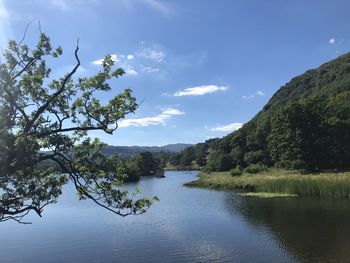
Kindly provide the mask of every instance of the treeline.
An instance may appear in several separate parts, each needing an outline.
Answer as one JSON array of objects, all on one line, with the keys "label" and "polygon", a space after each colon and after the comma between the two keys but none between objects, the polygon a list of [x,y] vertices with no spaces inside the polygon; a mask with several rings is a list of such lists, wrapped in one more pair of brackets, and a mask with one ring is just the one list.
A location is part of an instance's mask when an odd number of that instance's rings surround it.
[{"label": "treeline", "polygon": [[250,121],[240,129],[221,139],[210,140],[186,149],[176,156],[176,162],[182,164],[196,163],[206,171],[227,171],[233,169],[240,170],[244,168],[256,171],[262,170],[268,167],[278,167],[288,169],[299,169],[307,171],[314,171],[334,169],[341,170],[350,169],[350,54],[346,54],[316,69],[308,71],[302,75],[293,79],[279,90],[262,110]]},{"label": "treeline", "polygon": [[195,169],[197,167],[201,167],[206,165],[207,161],[207,157],[209,149],[213,148],[215,144],[218,139],[212,139],[208,140],[204,143],[199,143],[193,146],[189,147],[185,149],[181,152],[179,153],[171,154],[167,159],[168,162],[174,169],[181,170]]},{"label": "treeline", "polygon": [[160,158],[155,157],[151,152],[143,152],[131,158],[123,161],[125,165],[126,171],[127,176],[128,176],[127,180],[130,181],[137,181],[139,180],[141,176],[151,176],[164,177],[164,167],[165,165]]},{"label": "treeline", "polygon": [[[120,168],[126,176],[125,181],[137,181],[143,176],[149,176],[164,177],[164,169],[170,157],[176,153],[165,152],[153,153],[146,151],[139,154],[126,158],[119,158],[117,154],[116,157],[119,161]],[[40,163],[39,168],[51,168],[57,171],[61,172],[65,172],[54,162],[50,160],[47,160]],[[51,153],[48,152],[44,152],[39,155],[44,156]],[[113,167],[109,168],[112,172]],[[113,157],[115,155],[110,155],[109,157]]]}]

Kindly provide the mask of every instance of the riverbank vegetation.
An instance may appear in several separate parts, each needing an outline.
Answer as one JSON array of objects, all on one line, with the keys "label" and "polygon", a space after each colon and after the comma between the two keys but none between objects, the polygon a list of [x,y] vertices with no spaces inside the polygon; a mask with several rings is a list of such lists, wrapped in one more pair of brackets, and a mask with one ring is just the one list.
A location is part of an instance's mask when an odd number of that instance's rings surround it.
[{"label": "riverbank vegetation", "polygon": [[247,193],[277,193],[302,196],[313,196],[331,198],[350,198],[350,172],[329,172],[309,174],[304,174],[298,171],[292,170],[270,169],[263,172],[255,174],[250,174],[245,172],[240,176],[232,176],[230,172],[201,173],[198,180],[186,184],[186,186],[193,187],[200,187],[213,189],[230,190],[238,190]]}]

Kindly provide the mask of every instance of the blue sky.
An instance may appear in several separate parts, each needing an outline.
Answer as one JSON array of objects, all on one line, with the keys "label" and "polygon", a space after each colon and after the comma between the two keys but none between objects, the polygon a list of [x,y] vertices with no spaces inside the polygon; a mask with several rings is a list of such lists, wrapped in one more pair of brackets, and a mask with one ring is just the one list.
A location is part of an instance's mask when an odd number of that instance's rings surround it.
[{"label": "blue sky", "polygon": [[[349,51],[350,47],[350,15],[350,2],[346,0],[271,0],[267,1],[257,0],[179,0],[175,1],[155,0],[0,0],[0,43],[3,48],[8,38],[20,40],[27,24],[32,19],[40,20],[42,30],[50,36],[53,43],[64,48],[64,56],[54,66],[53,77],[59,77],[71,69],[75,62],[73,54],[77,38],[80,38],[80,54],[82,65],[78,75],[87,76],[99,70],[99,60],[107,53],[112,54],[118,65],[124,67],[128,74],[113,82],[114,94],[130,86],[141,105],[137,112],[119,123],[119,128],[113,136],[97,133],[91,134],[112,145],[162,145],[179,142],[196,143],[215,137],[221,137],[238,128],[253,117],[279,88],[293,77]],[[27,35],[26,41],[34,44],[39,32],[34,22]],[[107,101],[113,94],[100,95],[101,101]]]}]

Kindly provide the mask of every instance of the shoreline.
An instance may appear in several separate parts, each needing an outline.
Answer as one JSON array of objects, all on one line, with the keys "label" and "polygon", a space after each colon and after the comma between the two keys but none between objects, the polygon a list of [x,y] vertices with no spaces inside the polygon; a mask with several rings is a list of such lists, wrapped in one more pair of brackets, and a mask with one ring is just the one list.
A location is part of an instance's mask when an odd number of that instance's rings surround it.
[{"label": "shoreline", "polygon": [[269,169],[267,171],[255,174],[249,174],[245,173],[240,176],[233,176],[228,172],[199,173],[197,180],[184,184],[185,186],[220,190],[239,191],[242,195],[262,197],[274,197],[311,196],[329,198],[350,198],[350,172],[341,172],[337,173],[327,172],[316,174],[303,174],[298,171],[277,169]]}]

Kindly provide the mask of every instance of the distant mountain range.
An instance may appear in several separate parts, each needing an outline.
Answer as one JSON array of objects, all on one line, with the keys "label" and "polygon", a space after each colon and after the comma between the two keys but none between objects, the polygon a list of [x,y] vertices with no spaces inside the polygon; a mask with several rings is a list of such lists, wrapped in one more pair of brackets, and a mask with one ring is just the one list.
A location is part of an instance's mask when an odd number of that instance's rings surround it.
[{"label": "distant mountain range", "polygon": [[111,155],[116,153],[122,158],[133,156],[141,153],[142,152],[148,151],[152,153],[167,152],[176,153],[180,152],[186,148],[192,146],[192,144],[176,143],[178,144],[170,144],[163,146],[114,146],[110,145],[106,146],[103,150],[104,154]]}]

